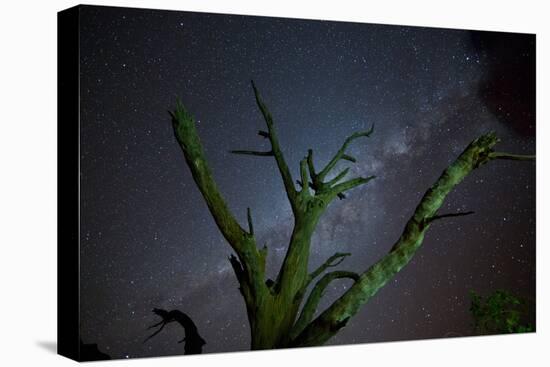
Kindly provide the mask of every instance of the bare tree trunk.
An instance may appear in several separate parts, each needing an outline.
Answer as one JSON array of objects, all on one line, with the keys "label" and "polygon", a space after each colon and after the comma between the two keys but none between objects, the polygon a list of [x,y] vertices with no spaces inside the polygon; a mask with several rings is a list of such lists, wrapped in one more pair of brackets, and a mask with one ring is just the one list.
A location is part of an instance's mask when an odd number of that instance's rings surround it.
[{"label": "bare tree trunk", "polygon": [[[493,133],[484,135],[473,141],[455,161],[444,172],[424,196],[406,225],[402,234],[387,255],[361,274],[344,271],[328,272],[314,285],[300,313],[300,308],[308,288],[314,280],[329,268],[339,265],[349,254],[336,253],[314,271],[308,274],[311,238],[320,218],[328,206],[335,198],[344,199],[347,191],[367,183],[376,177],[358,177],[343,181],[350,168],[346,168],[327,181],[326,177],[333,171],[337,163],[342,160],[354,163],[356,159],[345,152],[348,147],[355,139],[371,136],[374,126],[370,130],[354,133],[345,140],[342,146],[324,168],[319,171],[315,169],[312,150],[300,161],[300,179],[294,181],[279,144],[271,115],[253,83],[255,99],[267,125],[267,131],[259,131],[259,135],[270,140],[271,151],[236,150],[231,152],[237,154],[275,158],[295,220],[287,252],[275,281],[266,280],[265,270],[267,247],[258,249],[254,233],[251,209],[247,211],[248,229],[244,230],[231,213],[218,189],[208,166],[201,143],[196,131],[194,119],[179,101],[172,116],[175,133],[193,177],[219,229],[237,255],[229,258],[239,283],[241,292],[245,301],[250,327],[252,349],[265,349],[320,345],[324,344],[342,328],[374,294],[410,261],[422,243],[425,233],[435,220],[469,214],[473,212],[438,215],[438,211],[447,195],[473,170],[494,159],[531,160],[535,156],[524,156],[493,152],[493,147],[499,141]],[[354,285],[317,317],[313,319],[318,305],[326,288],[334,279],[349,278],[354,280]]]}]

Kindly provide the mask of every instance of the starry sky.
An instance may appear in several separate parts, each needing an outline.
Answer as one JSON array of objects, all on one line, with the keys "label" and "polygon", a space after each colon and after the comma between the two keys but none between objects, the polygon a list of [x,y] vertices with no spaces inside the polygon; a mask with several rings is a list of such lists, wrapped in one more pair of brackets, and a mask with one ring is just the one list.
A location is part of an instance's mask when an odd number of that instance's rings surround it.
[{"label": "starry sky", "polygon": [[[81,337],[85,343],[98,343],[101,350],[116,358],[183,354],[183,329],[174,323],[144,345],[148,326],[158,321],[151,308],[179,309],[192,317],[206,342],[204,353],[248,350],[250,339],[244,303],[228,260],[232,250],[219,233],[193,181],[173,133],[168,110],[173,109],[178,96],[196,117],[197,127],[215,178],[237,220],[246,223],[246,208],[251,206],[258,243],[268,243],[268,272],[274,278],[285,252],[294,220],[273,158],[242,156],[227,153],[232,149],[269,149],[268,143],[256,134],[265,124],[256,106],[250,80],[254,80],[273,115],[283,151],[294,175],[298,175],[298,161],[313,147],[318,167],[329,160],[349,134],[376,126],[371,138],[356,141],[349,150],[358,160],[351,170],[356,175],[377,175],[377,179],[350,192],[347,199],[331,203],[313,238],[310,268],[318,266],[335,252],[352,252],[338,268],[361,272],[389,251],[425,191],[473,138],[493,129],[502,140],[498,150],[521,154],[535,153],[535,35],[531,35],[184,12],[84,6],[80,14],[81,141]],[[495,161],[474,172],[448,197],[442,212],[475,211],[474,215],[438,221],[431,226],[423,245],[409,265],[387,284],[329,344],[358,343],[473,335],[469,290],[485,295],[502,288],[529,300],[534,309],[535,287],[535,162]],[[320,307],[325,307],[350,285],[349,280],[334,281]]]}]

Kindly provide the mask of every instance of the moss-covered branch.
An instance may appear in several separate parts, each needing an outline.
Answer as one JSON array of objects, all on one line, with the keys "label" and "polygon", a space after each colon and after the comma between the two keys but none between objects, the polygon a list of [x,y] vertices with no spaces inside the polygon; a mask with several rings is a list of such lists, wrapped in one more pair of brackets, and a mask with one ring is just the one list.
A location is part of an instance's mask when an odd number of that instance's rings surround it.
[{"label": "moss-covered branch", "polygon": [[244,245],[242,238],[246,236],[246,232],[240,226],[228,208],[226,203],[216,184],[207,162],[201,142],[196,130],[194,118],[178,100],[175,111],[172,114],[172,121],[176,137],[179,144],[183,151],[187,164],[198,187],[205,200],[212,215],[221,232],[230,244],[234,247],[236,252],[239,253]]},{"label": "moss-covered branch", "polygon": [[446,218],[470,215],[476,213],[472,211],[467,211],[469,212],[448,213],[439,215],[436,215],[430,218],[427,218],[425,224],[429,224],[434,221]]}]

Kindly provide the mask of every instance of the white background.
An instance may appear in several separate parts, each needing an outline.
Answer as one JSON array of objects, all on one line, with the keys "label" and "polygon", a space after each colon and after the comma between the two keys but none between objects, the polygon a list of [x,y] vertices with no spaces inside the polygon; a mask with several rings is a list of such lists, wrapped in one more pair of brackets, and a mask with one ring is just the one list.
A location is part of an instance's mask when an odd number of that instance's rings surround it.
[{"label": "white background", "polygon": [[[71,1],[8,1],[3,2],[0,24],[0,248],[0,366],[65,366],[76,363],[54,354],[56,334],[56,12],[78,3]],[[433,366],[492,366],[549,365],[549,279],[548,204],[548,146],[544,142],[550,136],[544,102],[548,103],[548,77],[549,27],[543,23],[550,12],[544,8],[545,1],[475,1],[463,0],[447,1],[342,1],[263,1],[168,1],[127,1],[93,1],[95,4],[294,17],[381,23],[511,31],[537,33],[537,312],[537,334],[388,343],[295,350],[160,358],[97,363],[124,366],[218,366],[300,365],[313,366],[355,365],[366,366],[407,364]]]}]

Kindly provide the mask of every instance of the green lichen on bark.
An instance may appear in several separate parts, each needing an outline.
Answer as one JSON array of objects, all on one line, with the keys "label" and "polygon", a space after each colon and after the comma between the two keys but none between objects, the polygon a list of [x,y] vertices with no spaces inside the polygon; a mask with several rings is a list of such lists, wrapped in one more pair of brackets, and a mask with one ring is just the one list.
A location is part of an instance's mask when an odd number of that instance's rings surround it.
[{"label": "green lichen on bark", "polygon": [[[374,131],[374,124],[370,130],[351,134],[325,167],[319,170],[315,167],[313,150],[309,149],[307,155],[300,162],[299,180],[294,180],[284,157],[276,132],[272,115],[252,82],[255,99],[266,124],[267,131],[261,130],[257,133],[271,143],[271,151],[237,150],[231,152],[262,158],[271,157],[275,159],[295,220],[287,251],[275,281],[266,278],[265,265],[268,252],[267,247],[258,248],[254,234],[252,212],[247,209],[248,231],[241,227],[227,206],[209,168],[192,116],[179,101],[172,115],[172,121],[176,138],[183,151],[189,169],[219,229],[237,256],[231,255],[229,259],[237,278],[245,303],[250,326],[252,349],[263,349],[323,345],[343,327],[369,299],[409,262],[422,243],[426,232],[435,220],[468,214],[472,212],[437,215],[438,211],[449,193],[475,169],[494,159],[531,160],[535,157],[493,152],[498,139],[493,133],[483,135],[471,142],[457,159],[445,169],[440,177],[424,195],[400,236],[387,255],[360,274],[344,271],[335,271],[327,273],[318,280],[304,301],[307,290],[314,280],[329,268],[340,264],[349,254],[336,253],[312,273],[308,273],[311,239],[320,218],[334,198],[344,199],[348,191],[372,181],[376,176],[350,178],[344,181],[349,172],[347,168],[336,174],[332,180],[325,180],[340,161],[355,163],[356,159],[345,151],[355,139],[370,137]],[[314,318],[317,308],[325,290],[332,281],[340,278],[348,278],[354,281],[353,285],[329,307]]]}]

